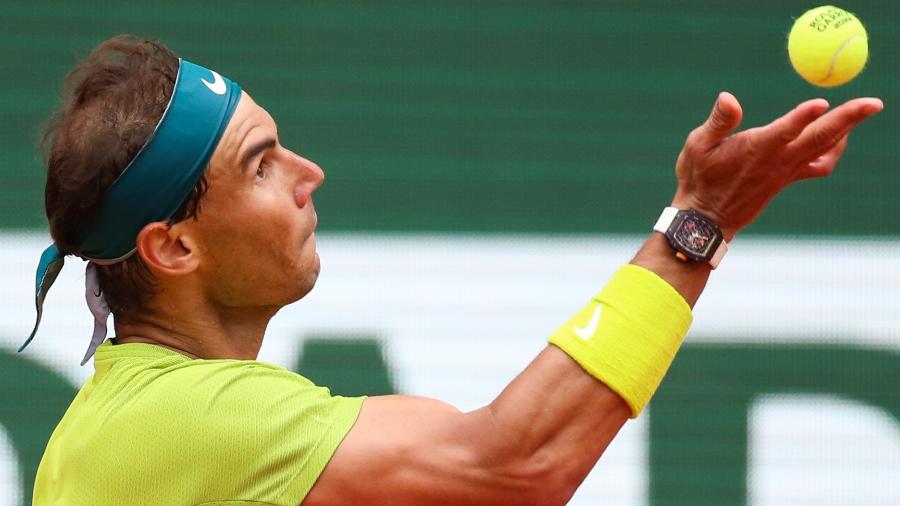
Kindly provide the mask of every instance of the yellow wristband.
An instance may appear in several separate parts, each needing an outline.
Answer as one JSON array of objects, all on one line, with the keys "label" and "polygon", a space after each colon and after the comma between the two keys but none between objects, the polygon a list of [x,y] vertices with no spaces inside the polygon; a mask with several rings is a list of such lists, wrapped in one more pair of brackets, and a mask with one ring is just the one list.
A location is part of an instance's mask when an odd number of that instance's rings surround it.
[{"label": "yellow wristband", "polygon": [[631,409],[633,418],[637,417],[650,400],[666,373],[692,321],[691,309],[680,293],[655,273],[639,266],[629,264],[620,268],[603,289],[578,313],[549,337],[549,342],[563,350],[590,374],[602,382],[624,399]]}]

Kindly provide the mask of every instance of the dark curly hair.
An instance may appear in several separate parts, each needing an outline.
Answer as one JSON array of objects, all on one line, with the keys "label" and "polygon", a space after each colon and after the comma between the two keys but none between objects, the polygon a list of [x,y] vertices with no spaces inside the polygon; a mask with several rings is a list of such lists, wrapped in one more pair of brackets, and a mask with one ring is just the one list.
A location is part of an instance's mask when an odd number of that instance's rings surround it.
[{"label": "dark curly hair", "polygon": [[[61,102],[41,136],[40,146],[47,169],[45,207],[51,235],[63,254],[78,254],[76,241],[85,226],[97,218],[105,193],[152,134],[164,111],[173,92],[179,64],[177,56],[162,43],[129,35],[119,35],[102,43],[69,73],[64,82]],[[156,292],[156,280],[136,253],[123,262],[98,267],[99,282],[111,311],[118,317],[140,307]],[[196,217],[200,209],[200,201],[209,184],[204,174],[181,207],[170,219],[170,223]]]}]

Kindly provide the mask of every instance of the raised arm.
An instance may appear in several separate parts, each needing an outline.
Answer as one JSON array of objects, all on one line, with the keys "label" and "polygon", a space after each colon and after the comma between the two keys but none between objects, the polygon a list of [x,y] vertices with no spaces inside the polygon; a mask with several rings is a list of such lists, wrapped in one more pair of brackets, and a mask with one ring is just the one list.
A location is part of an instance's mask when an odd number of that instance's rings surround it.
[{"label": "raised arm", "polygon": [[[359,417],[303,504],[313,506],[352,504],[431,505],[458,505],[565,504],[629,417],[637,415],[633,405],[593,375],[561,349],[551,344],[489,405],[467,414],[439,401],[405,396],[372,397],[366,400]],[[678,187],[671,206],[696,209],[720,224],[727,241],[756,218],[774,196],[793,181],[829,175],[846,147],[848,133],[863,120],[883,108],[878,99],[854,99],[825,114],[829,104],[821,99],[806,101],[772,123],[731,135],[741,121],[741,107],[731,94],[720,94],[708,120],[690,134],[676,164]],[[650,271],[674,289],[692,307],[705,287],[710,271],[709,265],[678,261],[663,235],[651,234],[631,263]],[[629,334],[620,338],[636,343],[646,336]]]}]

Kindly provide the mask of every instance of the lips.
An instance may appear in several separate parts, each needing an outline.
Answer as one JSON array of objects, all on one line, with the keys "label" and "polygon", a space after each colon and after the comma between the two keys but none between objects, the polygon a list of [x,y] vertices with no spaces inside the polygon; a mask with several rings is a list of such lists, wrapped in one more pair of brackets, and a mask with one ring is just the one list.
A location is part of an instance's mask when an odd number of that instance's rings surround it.
[{"label": "lips", "polygon": [[309,206],[309,211],[311,212],[312,216],[312,229],[314,232],[318,224],[318,215],[316,211],[315,207],[311,198],[310,199],[308,204]]}]

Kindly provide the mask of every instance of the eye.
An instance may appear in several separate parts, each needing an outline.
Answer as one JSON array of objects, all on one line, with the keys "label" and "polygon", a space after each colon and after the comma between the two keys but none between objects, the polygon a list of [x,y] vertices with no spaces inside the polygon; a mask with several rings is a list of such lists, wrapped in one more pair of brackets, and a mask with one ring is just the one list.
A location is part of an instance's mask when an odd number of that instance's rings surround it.
[{"label": "eye", "polygon": [[256,180],[260,180],[265,179],[266,175],[266,165],[265,163],[261,163],[257,169],[256,171],[255,178]]}]

